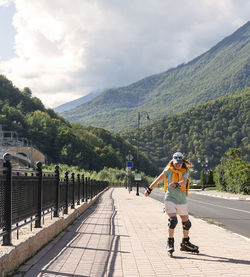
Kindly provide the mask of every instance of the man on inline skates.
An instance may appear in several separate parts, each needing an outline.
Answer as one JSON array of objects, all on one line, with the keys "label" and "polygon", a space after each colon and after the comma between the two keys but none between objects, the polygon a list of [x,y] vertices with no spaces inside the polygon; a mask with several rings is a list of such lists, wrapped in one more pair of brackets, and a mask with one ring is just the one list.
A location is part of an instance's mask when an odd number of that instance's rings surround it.
[{"label": "man on inline skates", "polygon": [[189,230],[191,227],[191,222],[189,219],[187,203],[187,197],[189,188],[190,174],[188,167],[194,166],[189,162],[185,160],[183,154],[178,152],[173,155],[172,160],[168,164],[161,174],[153,181],[149,187],[145,192],[145,196],[149,196],[152,190],[160,181],[164,179],[165,195],[165,210],[169,217],[169,222],[168,237],[167,246],[168,252],[171,256],[174,251],[174,230],[178,222],[177,217],[178,213],[182,221],[183,233],[183,237],[180,250],[199,253],[199,247],[194,245],[190,241],[189,234]]}]

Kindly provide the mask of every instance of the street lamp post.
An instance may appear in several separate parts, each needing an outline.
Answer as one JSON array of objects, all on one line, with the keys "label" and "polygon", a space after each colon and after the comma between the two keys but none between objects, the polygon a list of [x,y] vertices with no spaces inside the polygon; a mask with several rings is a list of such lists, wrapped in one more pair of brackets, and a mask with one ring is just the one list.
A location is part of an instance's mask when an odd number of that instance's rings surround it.
[{"label": "street lamp post", "polygon": [[202,171],[202,189],[203,191],[205,187],[203,186],[205,185],[204,182],[204,174],[203,169],[205,166],[205,179],[206,177],[206,173],[208,165],[208,158],[206,157],[205,156],[205,160],[203,160],[199,157],[197,161],[199,161],[197,162],[201,165]]},{"label": "street lamp post", "polygon": [[[148,120],[150,120],[149,114],[145,111],[140,111],[142,112],[138,112],[138,117],[137,134],[137,140],[136,138],[137,144],[137,153],[136,157],[137,155],[136,162],[136,171],[137,173],[141,172],[139,170],[140,165],[139,164],[139,131],[140,125],[141,115],[143,112],[146,116],[145,119]],[[137,190],[136,195],[139,196],[139,184],[137,179],[136,182]]]},{"label": "street lamp post", "polygon": [[131,189],[132,191],[131,176],[131,172],[133,165],[133,157],[130,150],[129,149],[129,153],[126,156],[126,171],[128,186],[128,190],[130,194]]}]

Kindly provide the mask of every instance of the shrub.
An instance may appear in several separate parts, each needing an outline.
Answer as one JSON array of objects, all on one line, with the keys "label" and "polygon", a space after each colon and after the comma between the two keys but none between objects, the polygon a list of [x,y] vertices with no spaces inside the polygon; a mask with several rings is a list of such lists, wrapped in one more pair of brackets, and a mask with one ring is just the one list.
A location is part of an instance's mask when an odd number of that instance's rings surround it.
[{"label": "shrub", "polygon": [[228,152],[226,152],[226,157],[222,157],[221,164],[216,167],[215,172],[215,178],[216,188],[219,190],[228,192],[237,193],[250,194],[250,162],[246,161],[239,157],[240,155],[240,148],[233,149],[235,148],[230,148]]}]

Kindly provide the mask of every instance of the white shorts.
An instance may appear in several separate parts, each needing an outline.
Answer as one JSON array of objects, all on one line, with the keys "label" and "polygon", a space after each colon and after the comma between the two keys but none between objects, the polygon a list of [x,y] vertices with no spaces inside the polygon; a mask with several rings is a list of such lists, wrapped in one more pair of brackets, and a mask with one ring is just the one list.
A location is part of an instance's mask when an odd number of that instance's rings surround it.
[{"label": "white shorts", "polygon": [[184,216],[188,215],[188,208],[187,204],[176,204],[170,201],[165,201],[165,210],[167,214],[178,214],[182,216]]}]

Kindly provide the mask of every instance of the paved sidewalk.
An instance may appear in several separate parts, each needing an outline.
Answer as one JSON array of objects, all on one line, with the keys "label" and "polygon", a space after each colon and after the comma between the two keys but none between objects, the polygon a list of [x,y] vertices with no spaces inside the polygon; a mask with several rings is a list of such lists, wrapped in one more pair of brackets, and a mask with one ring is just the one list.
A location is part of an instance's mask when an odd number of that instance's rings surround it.
[{"label": "paved sidewalk", "polygon": [[64,277],[74,276],[78,277],[89,276],[105,277],[110,276],[119,277],[150,276],[195,276],[209,276],[213,277],[220,276],[230,277],[243,276],[250,276],[250,240],[244,238],[216,226],[190,216],[193,225],[190,231],[191,242],[200,246],[200,254],[193,254],[181,252],[178,248],[182,238],[182,228],[180,221],[176,228],[176,251],[173,258],[168,257],[166,249],[167,229],[167,217],[162,211],[162,203],[142,195],[136,196],[134,190],[129,194],[125,188],[111,188],[100,197],[97,203],[86,212],[66,231],[62,233],[51,243],[41,250],[38,254],[21,266],[15,276],[33,277],[37,276]]}]

